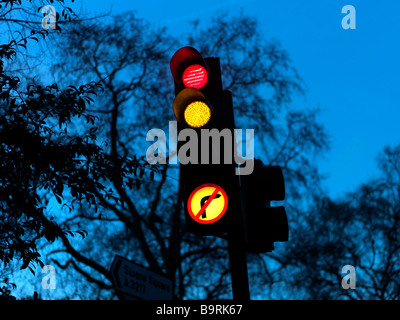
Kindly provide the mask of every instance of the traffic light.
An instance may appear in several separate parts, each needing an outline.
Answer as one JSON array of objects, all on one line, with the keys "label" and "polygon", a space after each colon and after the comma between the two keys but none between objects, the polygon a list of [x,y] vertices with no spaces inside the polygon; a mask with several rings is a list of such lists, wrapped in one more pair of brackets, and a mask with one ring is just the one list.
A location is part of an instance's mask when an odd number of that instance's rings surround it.
[{"label": "traffic light", "polygon": [[254,159],[254,171],[249,175],[241,177],[242,194],[243,194],[246,217],[247,243],[246,248],[248,252],[257,253],[264,253],[274,250],[274,242],[288,242],[289,230],[286,212],[284,206],[271,207],[270,201],[280,201],[285,199],[285,186],[282,171],[280,166],[266,166],[260,159]]},{"label": "traffic light", "polygon": [[225,115],[223,110],[223,92],[219,58],[210,57],[204,59],[197,50],[191,47],[183,47],[176,52],[171,59],[170,64],[171,71],[175,84],[175,92],[176,96],[173,104],[174,114],[179,123],[181,128],[206,129],[216,128],[219,129],[226,127],[224,119]]},{"label": "traffic light", "polygon": [[[186,231],[199,235],[209,235],[220,236],[227,239],[233,292],[234,299],[250,300],[247,270],[246,251],[256,253],[269,252],[274,249],[274,241],[288,241],[288,223],[284,207],[271,207],[270,201],[285,200],[285,190],[282,169],[278,166],[266,166],[258,159],[254,160],[254,171],[249,175],[236,176],[237,166],[234,161],[234,134],[235,125],[231,91],[223,90],[219,58],[211,57],[204,58],[197,50],[191,47],[183,47],[176,52],[171,59],[170,65],[175,87],[175,98],[173,104],[174,113],[178,123],[178,158],[180,162],[180,187],[184,204]],[[191,143],[193,138],[196,143]]]},{"label": "traffic light", "polygon": [[[230,91],[223,91],[219,58],[211,57],[203,58],[197,50],[191,47],[183,47],[176,52],[171,59],[170,66],[175,86],[175,98],[173,104],[174,113],[178,123],[178,157],[180,161],[180,177],[181,189],[185,207],[185,223],[187,231],[200,235],[219,235],[227,231],[232,210],[237,206],[235,192],[238,192],[238,179],[235,175],[235,167],[233,159],[233,131],[234,127],[232,101]],[[222,135],[223,129],[228,129],[227,135]],[[193,141],[186,138],[196,139],[196,146]],[[188,158],[192,160],[188,162],[182,158]],[[186,144],[191,142],[190,149]],[[195,134],[189,134],[187,130]]]}]

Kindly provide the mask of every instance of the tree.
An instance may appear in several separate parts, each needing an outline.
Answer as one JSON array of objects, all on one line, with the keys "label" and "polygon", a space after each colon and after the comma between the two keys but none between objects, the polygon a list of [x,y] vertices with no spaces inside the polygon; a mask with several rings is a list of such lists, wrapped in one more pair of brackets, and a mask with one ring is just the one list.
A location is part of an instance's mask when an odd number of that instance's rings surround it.
[{"label": "tree", "polygon": [[[302,92],[302,85],[286,53],[276,41],[262,40],[255,20],[245,16],[220,18],[213,20],[209,26],[190,35],[186,42],[182,44],[167,35],[164,29],[156,30],[130,13],[125,13],[114,18],[110,24],[84,24],[69,33],[68,39],[60,39],[60,53],[69,52],[55,68],[63,78],[68,73],[80,82],[82,79],[100,81],[106,90],[93,107],[102,124],[100,135],[109,141],[108,153],[112,155],[144,154],[149,145],[145,138],[147,131],[155,127],[166,129],[169,120],[173,120],[172,107],[173,95],[172,78],[169,74],[169,60],[175,50],[183,45],[192,44],[205,54],[221,56],[224,72],[225,88],[231,89],[235,95],[235,106],[240,124],[256,128],[263,146],[262,155],[267,158],[267,163],[283,165],[290,192],[296,190],[291,200],[301,199],[309,191],[318,186],[319,175],[311,158],[327,147],[326,135],[323,129],[316,121],[314,111],[292,111],[289,104],[291,94]],[[61,225],[76,228],[101,228],[101,238],[94,233],[88,236],[78,249],[67,245],[48,256],[60,268],[72,267],[82,277],[102,290],[98,297],[110,296],[105,289],[112,290],[107,267],[116,253],[129,257],[173,279],[176,298],[221,298],[230,296],[230,283],[226,241],[222,239],[210,237],[199,238],[183,232],[182,200],[179,196],[178,171],[176,166],[165,164],[153,179],[143,171],[139,175],[143,180],[140,193],[133,193],[128,187],[130,182],[122,188],[116,176],[109,186],[124,203],[98,197],[98,201],[107,209],[101,217],[93,216],[87,208],[74,211],[62,219]],[[260,262],[263,258],[254,257],[249,259],[254,267],[252,277],[259,279]],[[205,34],[211,36],[207,42],[203,41]],[[263,97],[272,92],[269,99]],[[204,42],[210,45],[203,47]]]},{"label": "tree", "polygon": [[360,292],[347,293],[350,298],[396,300],[400,299],[400,283],[399,279],[400,269],[400,167],[400,144],[391,147],[387,146],[377,157],[378,166],[381,171],[381,176],[363,185],[357,191],[350,195],[353,205],[356,209],[355,214],[358,224],[362,226],[362,237],[359,242],[359,255],[353,261],[363,280],[358,287]]},{"label": "tree", "polygon": [[[18,47],[25,48],[28,41],[36,40],[47,35],[46,31],[33,32],[26,37],[21,35],[19,39],[0,46],[0,156],[2,160],[0,168],[0,259],[6,267],[12,259],[22,260],[21,269],[29,268],[34,273],[34,264],[44,265],[37,249],[37,243],[43,239],[50,243],[60,237],[66,246],[70,243],[68,237],[78,233],[85,238],[86,230],[62,230],[52,215],[57,213],[47,211],[50,192],[61,206],[73,211],[77,204],[82,203],[97,210],[98,206],[97,197],[117,199],[111,190],[106,189],[104,182],[117,177],[133,179],[135,171],[148,166],[134,157],[111,156],[104,152],[96,135],[95,118],[86,108],[93,102],[93,98],[102,88],[99,83],[93,82],[77,87],[71,85],[61,90],[56,83],[44,86],[33,83],[29,84],[26,89],[21,89],[21,79],[4,71],[4,65],[16,57]],[[69,133],[70,123],[84,119],[81,132],[73,134]],[[69,202],[64,197],[66,192],[74,197]],[[9,291],[3,290],[2,295],[8,295]],[[8,285],[8,280],[4,278],[3,282]]]},{"label": "tree", "polygon": [[[77,14],[71,7],[74,1],[54,0],[56,1],[30,0],[25,1],[17,0],[11,0],[9,1],[1,1],[0,6],[0,21],[3,28],[0,35],[1,43],[9,43],[33,34],[46,30],[46,39],[41,39],[41,41],[32,41],[24,43],[20,43],[15,49],[17,53],[10,63],[4,60],[4,70],[20,78],[21,84],[25,86],[34,78],[38,81],[42,81],[46,82],[49,75],[43,72],[48,64],[49,57],[42,52],[52,52],[52,44],[55,39],[60,36],[60,31],[68,32],[70,26],[81,21],[90,21],[99,18],[98,16],[91,16],[85,13],[78,12]],[[39,39],[36,35],[31,39]]]},{"label": "tree", "polygon": [[[377,156],[379,168],[382,172],[381,176],[362,185],[353,192],[349,193],[341,199],[334,201],[326,197],[316,201],[316,207],[308,214],[301,227],[295,231],[297,241],[293,243],[281,263],[287,266],[291,277],[286,283],[302,291],[304,299],[363,299],[367,300],[384,299],[391,300],[400,298],[400,284],[399,280],[400,266],[400,234],[399,230],[400,210],[399,202],[400,190],[400,145],[392,147],[387,147]],[[341,286],[342,279],[345,275],[341,273],[344,265],[351,265],[355,267],[356,273],[356,290],[344,289]]]}]

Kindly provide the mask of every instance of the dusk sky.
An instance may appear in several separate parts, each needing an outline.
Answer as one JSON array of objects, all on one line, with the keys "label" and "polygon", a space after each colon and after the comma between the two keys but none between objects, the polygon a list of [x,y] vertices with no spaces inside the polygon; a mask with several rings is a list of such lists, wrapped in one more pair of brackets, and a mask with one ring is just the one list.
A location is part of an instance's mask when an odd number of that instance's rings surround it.
[{"label": "dusk sky", "polygon": [[[217,12],[237,15],[242,9],[244,13],[257,17],[266,38],[277,38],[288,52],[307,88],[305,96],[296,99],[293,104],[302,108],[320,108],[320,121],[326,128],[331,138],[331,149],[320,162],[321,172],[328,175],[324,185],[332,197],[340,196],[347,191],[352,191],[361,183],[378,174],[375,158],[384,146],[400,143],[400,131],[398,127],[399,112],[398,83],[400,47],[398,39],[400,24],[398,17],[400,10],[400,3],[393,1],[350,1],[324,0],[296,1],[292,0],[272,1],[238,1],[232,0],[218,1],[123,1],[87,0],[72,6],[94,14],[109,12],[115,14],[134,9],[140,17],[152,23],[167,27],[170,33],[177,35],[191,27],[188,22],[197,19],[204,22]],[[346,5],[352,5],[356,10],[356,29],[342,29],[343,14],[341,9]]]}]

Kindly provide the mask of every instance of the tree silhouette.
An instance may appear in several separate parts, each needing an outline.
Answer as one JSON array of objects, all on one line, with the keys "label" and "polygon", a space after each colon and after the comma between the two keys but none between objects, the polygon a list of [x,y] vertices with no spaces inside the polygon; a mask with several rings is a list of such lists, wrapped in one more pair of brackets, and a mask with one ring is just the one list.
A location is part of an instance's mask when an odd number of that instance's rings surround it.
[{"label": "tree silhouette", "polygon": [[[291,277],[285,280],[285,284],[301,291],[304,299],[356,299],[371,300],[380,299],[395,300],[400,298],[400,284],[398,276],[400,272],[400,234],[399,230],[400,210],[399,202],[400,152],[400,145],[392,147],[386,147],[378,157],[378,164],[382,172],[381,176],[370,181],[338,200],[334,201],[326,197],[316,200],[315,209],[309,212],[300,228],[293,230],[295,240],[282,258],[281,263],[285,265]],[[355,267],[356,273],[356,290],[342,289],[341,282],[344,275],[341,270],[344,265],[351,265]]]},{"label": "tree silhouette", "polygon": [[[84,237],[88,233],[84,230],[70,230],[61,228],[54,217],[59,212],[48,212],[47,208],[50,194],[63,207],[71,211],[81,202],[95,210],[102,205],[97,202],[98,197],[118,199],[111,190],[106,189],[104,182],[111,180],[117,175],[121,180],[125,177],[133,178],[138,170],[148,166],[134,157],[122,157],[105,153],[96,135],[97,127],[94,126],[96,117],[86,110],[93,101],[93,97],[103,88],[97,81],[76,87],[71,85],[61,90],[56,83],[44,87],[33,82],[23,89],[19,78],[4,71],[4,64],[16,58],[18,47],[25,48],[28,41],[36,41],[47,36],[47,31],[32,32],[25,38],[21,33],[19,39],[0,46],[0,155],[2,160],[0,168],[0,259],[5,267],[14,259],[22,260],[21,269],[29,268],[34,273],[34,264],[44,265],[37,249],[37,243],[43,239],[52,242],[59,237],[67,247],[69,243],[68,237],[77,233]],[[70,124],[78,119],[82,122],[80,133],[69,133]],[[63,198],[66,192],[74,197],[69,201]],[[15,1],[8,4],[13,8],[20,2]],[[9,294],[8,288],[1,292],[4,297]],[[2,279],[5,284],[9,284],[7,279]]]}]

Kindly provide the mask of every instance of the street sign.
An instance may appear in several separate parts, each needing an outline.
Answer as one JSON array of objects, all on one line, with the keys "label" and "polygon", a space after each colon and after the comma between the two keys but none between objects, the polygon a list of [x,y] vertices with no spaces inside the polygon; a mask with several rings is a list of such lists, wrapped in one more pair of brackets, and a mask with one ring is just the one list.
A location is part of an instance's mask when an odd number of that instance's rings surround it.
[{"label": "street sign", "polygon": [[193,220],[199,223],[204,224],[210,224],[219,220],[225,213],[227,209],[228,204],[228,200],[226,192],[219,186],[211,183],[200,185],[200,186],[193,190],[189,197],[187,205],[188,211]]},{"label": "street sign", "polygon": [[129,260],[118,255],[116,255],[112,263],[110,270],[113,282],[116,290],[124,294],[130,295],[143,300],[172,300],[173,295],[172,290],[172,281],[164,276],[154,272]]}]

